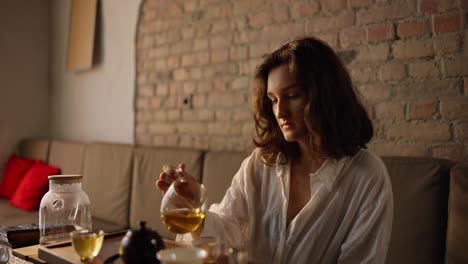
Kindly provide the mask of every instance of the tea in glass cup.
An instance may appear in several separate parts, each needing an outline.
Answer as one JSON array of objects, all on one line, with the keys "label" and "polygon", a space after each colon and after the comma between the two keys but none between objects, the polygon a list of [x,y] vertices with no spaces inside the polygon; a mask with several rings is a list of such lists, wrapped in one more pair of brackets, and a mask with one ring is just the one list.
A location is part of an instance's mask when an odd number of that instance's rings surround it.
[{"label": "tea in glass cup", "polygon": [[210,236],[205,236],[207,237],[202,237],[192,241],[192,246],[196,248],[200,248],[206,250],[207,254],[206,258],[204,259],[204,263],[216,263],[218,258],[220,255],[222,250],[221,249],[221,244],[218,238]]},{"label": "tea in glass cup", "polygon": [[177,178],[171,185],[163,197],[161,204],[161,218],[166,227],[171,231],[178,234],[182,234],[192,232],[196,230],[204,220],[205,214],[204,202],[206,197],[206,192],[203,185],[198,183],[189,181],[183,178]]},{"label": "tea in glass cup", "polygon": [[91,262],[99,253],[101,249],[103,243],[104,237],[104,232],[101,230],[75,230],[70,233],[74,250],[79,255],[82,262],[87,263]]}]

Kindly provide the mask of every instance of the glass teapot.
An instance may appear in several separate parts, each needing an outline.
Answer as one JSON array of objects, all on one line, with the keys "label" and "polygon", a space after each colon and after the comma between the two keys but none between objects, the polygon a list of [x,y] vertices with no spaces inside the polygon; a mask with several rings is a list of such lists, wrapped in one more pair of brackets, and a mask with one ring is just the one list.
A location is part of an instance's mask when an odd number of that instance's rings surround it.
[{"label": "glass teapot", "polygon": [[87,195],[82,189],[82,175],[53,175],[48,177],[49,181],[49,191],[43,197],[40,204],[39,213],[40,244],[42,245],[69,241],[70,237],[69,233],[74,230],[85,229],[92,229],[92,218],[91,214],[90,201]]}]

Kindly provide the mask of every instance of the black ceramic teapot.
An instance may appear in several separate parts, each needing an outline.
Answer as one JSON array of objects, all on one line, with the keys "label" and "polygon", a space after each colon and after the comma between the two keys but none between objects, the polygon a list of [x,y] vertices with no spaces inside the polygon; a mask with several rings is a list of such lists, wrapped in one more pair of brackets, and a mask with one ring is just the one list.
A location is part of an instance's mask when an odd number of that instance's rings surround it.
[{"label": "black ceramic teapot", "polygon": [[160,264],[156,257],[156,252],[160,250],[165,248],[164,242],[157,232],[153,231],[149,228],[146,227],[146,221],[138,221],[139,229],[129,230],[124,237],[121,242],[118,255],[115,255],[109,258],[105,263],[112,263],[120,257],[122,261],[126,264],[138,263],[145,264]]}]

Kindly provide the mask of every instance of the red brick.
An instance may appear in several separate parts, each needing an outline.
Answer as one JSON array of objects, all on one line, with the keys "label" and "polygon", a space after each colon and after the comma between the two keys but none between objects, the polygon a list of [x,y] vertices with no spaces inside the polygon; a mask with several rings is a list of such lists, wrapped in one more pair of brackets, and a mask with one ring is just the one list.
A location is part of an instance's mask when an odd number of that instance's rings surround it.
[{"label": "red brick", "polygon": [[421,39],[423,40],[411,41],[400,41],[394,42],[392,46],[393,52],[394,57],[400,59],[405,59],[425,57],[433,56],[435,53],[433,49],[433,39]]},{"label": "red brick", "polygon": [[262,57],[264,54],[268,53],[269,49],[269,47],[268,43],[256,43],[254,44],[249,46],[249,57],[252,58]]},{"label": "red brick", "polygon": [[324,10],[326,11],[333,12],[340,9],[345,9],[347,6],[347,1],[345,0],[326,0],[321,2]]},{"label": "red brick", "polygon": [[304,23],[300,22],[292,22],[294,23],[281,24],[277,24],[267,27],[263,28],[261,32],[261,39],[266,40],[273,40],[277,39],[284,40],[293,38],[293,36],[300,36],[304,34]]},{"label": "red brick", "polygon": [[157,47],[150,49],[149,56],[149,58],[160,58],[167,57],[169,54],[169,46],[160,46],[158,47]]},{"label": "red brick", "polygon": [[400,119],[400,120],[404,118],[404,103],[400,102],[385,102],[376,104],[374,109],[375,113],[375,117],[379,119],[383,119],[387,120],[392,119]]},{"label": "red brick", "polygon": [[424,144],[408,144],[389,142],[374,142],[369,145],[369,148],[373,150],[377,153],[382,156],[410,156],[414,157],[427,156],[427,149]]},{"label": "red brick", "polygon": [[195,39],[194,41],[194,45],[193,47],[194,51],[198,51],[207,49],[208,47],[208,39],[204,39],[204,38],[202,39]]},{"label": "red brick", "polygon": [[215,92],[217,93],[212,93],[208,95],[207,104],[207,106],[212,107],[226,107],[239,106],[246,102],[244,99],[244,96],[239,93]]},{"label": "red brick", "polygon": [[150,108],[153,109],[158,109],[160,108],[162,104],[162,100],[161,97],[158,97],[154,96],[150,98]]},{"label": "red brick", "polygon": [[210,33],[211,25],[212,24],[205,22],[207,23],[197,23],[197,28],[196,37],[205,37]]},{"label": "red brick", "polygon": [[463,13],[455,13],[457,14],[453,14],[436,16],[433,18],[434,28],[434,32],[437,33],[441,33],[454,32],[463,31],[464,27],[464,18]]},{"label": "red brick", "polygon": [[180,110],[176,109],[178,110],[171,110],[167,111],[167,120],[172,121],[177,121],[181,119],[181,115]]},{"label": "red brick", "polygon": [[182,88],[184,96],[189,94],[193,94],[194,93],[196,88],[196,84],[194,82],[188,81],[189,82],[184,82],[183,84],[183,88]]},{"label": "red brick", "polygon": [[386,139],[393,141],[407,141],[424,142],[445,141],[450,140],[451,137],[450,128],[448,124],[437,122],[428,122],[424,123],[396,123],[392,125],[387,128]]},{"label": "red brick", "polygon": [[352,76],[354,80],[360,83],[364,83],[376,81],[377,79],[377,74],[375,74],[375,67],[379,67],[376,65],[365,65],[363,66],[355,66],[350,69],[351,76]]},{"label": "red brick", "polygon": [[289,10],[288,6],[291,4],[289,3],[285,4],[280,4],[274,5],[273,10],[273,20],[276,22],[284,23],[288,21],[289,19]]},{"label": "red brick", "polygon": [[202,93],[204,94],[212,91],[213,89],[213,82],[209,80],[204,80],[206,81],[200,81],[197,85],[197,93]]},{"label": "red brick", "polygon": [[225,49],[220,49],[216,50],[212,50],[211,53],[211,62],[214,63],[219,63],[228,61],[229,53],[229,51]]},{"label": "red brick", "polygon": [[436,109],[436,103],[432,100],[423,100],[425,101],[420,101],[412,102],[410,105],[409,118],[413,120],[418,119],[428,119],[432,118],[435,113]]},{"label": "red brick", "polygon": [[456,57],[451,58],[447,59],[444,59],[443,64],[444,62],[444,73],[446,77],[452,77],[463,76],[467,74],[468,72],[468,56],[458,56]]},{"label": "red brick", "polygon": [[359,90],[362,95],[366,100],[371,102],[382,101],[390,98],[392,90],[390,85],[386,84],[378,83],[372,83],[370,84],[362,85],[358,86]]},{"label": "red brick", "polygon": [[194,44],[190,42],[192,41],[183,41],[175,43],[174,44],[170,46],[170,54],[177,54],[186,53],[192,51],[193,45]]},{"label": "red brick", "polygon": [[385,61],[388,59],[389,51],[389,44],[387,43],[381,43],[383,44],[361,46],[357,50],[357,54],[354,60],[354,62],[372,62]]},{"label": "red brick", "polygon": [[169,94],[169,86],[165,83],[159,83],[158,85],[157,83],[156,90],[156,95],[161,96],[165,96]]},{"label": "red brick", "polygon": [[439,146],[433,147],[433,157],[447,159],[455,161],[459,161],[463,160],[463,150],[461,146],[457,145],[445,145],[447,146],[442,145],[444,146]]},{"label": "red brick", "polygon": [[152,121],[153,117],[151,111],[145,111],[137,110],[136,113],[136,119],[138,122],[142,122],[146,123],[147,122]]},{"label": "red brick", "polygon": [[434,37],[434,50],[435,50],[437,54],[441,54],[454,53],[459,52],[461,48],[461,40],[460,36],[456,33],[452,33],[454,34],[445,34]]},{"label": "red brick", "polygon": [[419,79],[427,79],[437,77],[439,77],[440,74],[438,65],[435,62],[431,61],[420,61],[410,64],[409,69],[409,73],[410,77],[416,78]]},{"label": "red brick", "polygon": [[184,1],[183,4],[183,10],[186,12],[191,12],[195,11],[198,7],[198,2],[196,1]]},{"label": "red brick", "polygon": [[[445,11],[457,9],[460,5],[460,0],[422,0],[420,3],[420,9],[423,14],[432,14]],[[466,0],[461,0],[463,6],[463,1],[465,1]]]},{"label": "red brick", "polygon": [[215,114],[217,122],[218,121],[227,121],[231,120],[231,117],[233,113],[232,111],[224,110],[217,109]]},{"label": "red brick", "polygon": [[449,120],[468,120],[468,101],[465,97],[461,97],[459,98],[455,98],[451,99],[447,98],[441,99],[440,105],[441,113],[443,118]]},{"label": "red brick", "polygon": [[219,20],[215,22],[217,23],[213,23],[211,29],[211,34],[215,34],[224,32],[228,32],[229,30],[230,25],[228,21],[219,21]]},{"label": "red brick", "polygon": [[389,80],[401,80],[405,78],[406,76],[406,72],[405,65],[399,62],[395,61],[391,62],[383,63],[379,69],[378,74],[380,80],[386,81]]},{"label": "red brick", "polygon": [[252,28],[256,28],[257,29],[271,24],[273,20],[273,13],[271,9],[266,7],[261,9],[261,11],[254,12],[249,15],[249,24]]},{"label": "red brick", "polygon": [[206,52],[202,52],[196,53],[194,54],[196,63],[198,65],[204,65],[209,63],[210,59],[210,54],[207,50]]},{"label": "red brick", "polygon": [[318,3],[314,1],[312,2],[294,2],[291,11],[292,18],[295,19],[303,17],[307,17],[311,16],[319,11],[320,7]]},{"label": "red brick", "polygon": [[182,55],[181,64],[181,66],[190,66],[194,64],[195,64],[195,62],[194,55],[192,54],[185,54],[187,55]]},{"label": "red brick", "polygon": [[368,26],[367,31],[368,40],[371,42],[375,41],[390,40],[394,38],[394,33],[393,24],[389,23],[384,23],[386,24],[380,24]]},{"label": "red brick", "polygon": [[260,36],[259,32],[256,30],[249,30],[245,29],[247,30],[243,30],[237,33],[234,39],[234,43],[239,44],[249,44],[254,43],[259,40]]},{"label": "red brick", "polygon": [[168,69],[174,69],[179,67],[180,65],[180,57],[178,56],[171,56],[167,59],[167,63]]},{"label": "red brick", "polygon": [[192,100],[193,106],[194,108],[198,108],[205,107],[206,105],[206,95],[194,95]]},{"label": "red brick", "polygon": [[235,46],[230,48],[230,59],[234,61],[243,60],[247,59],[247,52],[248,50],[246,46]]},{"label": "red brick", "polygon": [[344,12],[337,15],[325,17],[314,17],[310,19],[308,23],[307,28],[311,33],[323,32],[335,29],[341,29],[348,28],[353,26],[355,22],[355,18],[353,13],[348,12]]},{"label": "red brick", "polygon": [[406,1],[408,2],[397,3],[390,5],[378,5],[372,6],[367,9],[362,9],[357,12],[356,16],[357,24],[362,25],[374,23],[381,22],[388,20],[403,18],[414,15],[416,11],[416,1]]},{"label": "red brick", "polygon": [[136,109],[140,110],[144,110],[149,109],[149,101],[147,97],[139,97],[138,99],[137,97],[136,105]]},{"label": "red brick", "polygon": [[458,96],[459,92],[459,84],[457,80],[450,79],[444,80],[435,79],[431,80],[420,80],[413,83],[407,83],[399,84],[396,88],[396,98],[410,99],[433,98],[440,96]]},{"label": "red brick", "polygon": [[355,28],[351,29],[346,29],[341,31],[339,36],[340,38],[340,43],[342,48],[347,48],[355,46],[364,43],[366,39],[365,33],[364,29],[360,28]]},{"label": "red brick", "polygon": [[407,21],[399,22],[397,26],[397,33],[398,37],[403,38],[417,37],[421,37],[429,33],[429,25],[427,20],[422,20],[420,21],[415,20],[411,21]]},{"label": "red brick", "polygon": [[231,40],[232,38],[230,34],[224,34],[222,35],[217,35],[210,38],[210,47],[211,49],[215,49],[227,47],[231,44]]},{"label": "red brick", "polygon": [[466,121],[462,121],[462,122],[454,124],[454,133],[455,139],[459,141],[468,140],[468,122]]},{"label": "red brick", "polygon": [[186,28],[182,29],[182,39],[184,40],[193,39],[195,35],[195,29],[193,28]]},{"label": "red brick", "polygon": [[349,0],[349,3],[350,7],[356,8],[360,7],[364,7],[369,6],[372,2],[372,0]]},{"label": "red brick", "polygon": [[[198,120],[201,121],[212,121],[214,120],[215,112],[212,110],[205,109],[201,109],[197,111]],[[205,124],[200,124],[201,126],[206,127]]]}]

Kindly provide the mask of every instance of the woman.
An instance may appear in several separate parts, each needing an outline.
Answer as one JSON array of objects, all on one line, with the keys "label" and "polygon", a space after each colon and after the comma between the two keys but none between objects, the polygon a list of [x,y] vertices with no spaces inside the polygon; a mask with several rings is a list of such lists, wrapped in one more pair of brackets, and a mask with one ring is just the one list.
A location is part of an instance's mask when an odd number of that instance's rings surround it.
[{"label": "woman", "polygon": [[[200,236],[217,236],[230,245],[245,245],[251,257],[260,263],[384,263],[390,237],[393,213],[393,202],[391,186],[386,168],[380,158],[365,148],[373,134],[372,124],[353,87],[349,74],[333,50],[323,42],[315,38],[306,37],[287,43],[266,57],[256,70],[253,101],[257,138],[254,142],[257,148],[245,159],[221,203],[211,207],[201,228],[183,239]],[[164,192],[176,176],[173,169],[161,173],[157,186]],[[193,180],[190,176],[181,165],[182,174]]]}]

